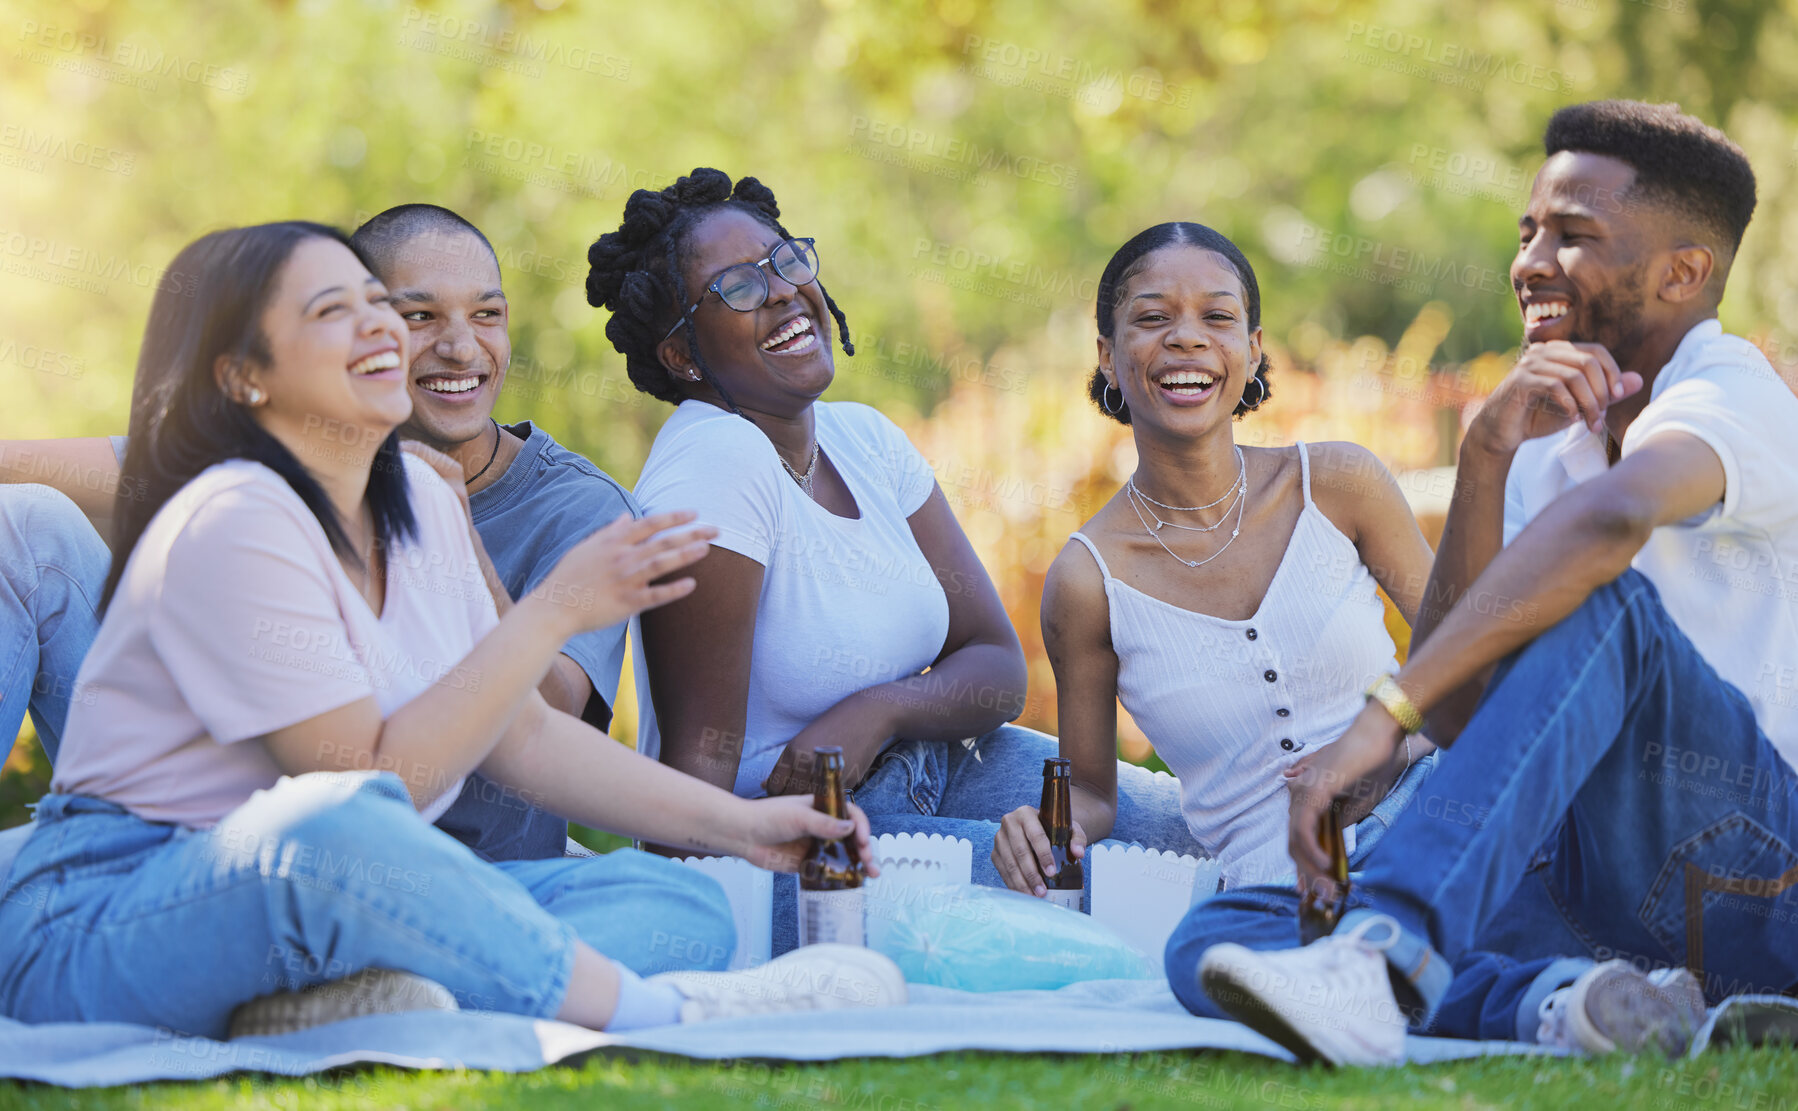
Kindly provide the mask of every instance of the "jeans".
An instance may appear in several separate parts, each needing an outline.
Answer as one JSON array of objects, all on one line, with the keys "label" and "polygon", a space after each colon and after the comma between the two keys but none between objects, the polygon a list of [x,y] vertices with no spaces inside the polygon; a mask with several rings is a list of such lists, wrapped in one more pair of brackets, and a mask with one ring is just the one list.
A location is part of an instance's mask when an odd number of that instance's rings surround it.
[{"label": "jeans", "polygon": [[328,982],[372,966],[409,972],[440,982],[466,1008],[552,1017],[568,992],[576,938],[637,973],[725,967],[736,941],[728,904],[716,882],[678,864],[626,849],[593,859],[488,864],[420,817],[392,773],[317,773],[289,778],[255,794],[211,829],[195,830],[139,819],[111,802],[85,796],[51,795],[39,804],[35,829],[0,891],[0,1014],[25,1022],[110,1021],[154,1025],[213,1038],[224,1036],[232,1009],[255,996]]},{"label": "jeans", "polygon": [[[1768,882],[1798,866],[1798,776],[1758,728],[1748,699],[1713,670],[1667,614],[1652,583],[1633,569],[1596,591],[1573,613],[1503,662],[1475,714],[1422,793],[1406,808],[1361,877],[1343,927],[1375,912],[1393,915],[1402,933],[1387,955],[1402,1004],[1415,1006],[1415,1027],[1456,1036],[1532,1039],[1536,1002],[1596,960],[1624,958],[1639,967],[1700,967],[1707,1000],[1744,992],[1787,993],[1798,987],[1798,887],[1768,896]],[[1196,966],[1206,946],[1224,940],[1268,950],[1295,944],[1296,895],[1276,888],[1255,888],[1194,908],[1168,945],[1167,964],[1174,991],[1194,1013],[1217,1014],[1197,985]],[[1705,877],[1745,877],[1738,893],[1694,892],[1701,913],[1687,921],[1687,886]],[[1688,939],[1702,935],[1702,951],[1691,951]]]},{"label": "jeans", "polygon": [[568,820],[525,802],[514,789],[486,777],[477,771],[469,773],[455,802],[438,819],[435,825],[474,851],[481,859],[493,862],[518,861],[556,858],[564,855],[568,837]]},{"label": "jeans", "polygon": [[[969,839],[973,850],[973,883],[1002,888],[1005,882],[990,857],[1001,817],[1019,807],[1041,805],[1043,760],[1061,755],[1057,738],[1015,725],[1004,725],[969,741],[942,743],[901,741],[889,746],[876,762],[866,781],[854,790],[854,800],[868,813],[873,833],[939,834]],[[1205,856],[1192,837],[1181,812],[1178,780],[1169,775],[1119,761],[1117,815],[1110,841]]]},{"label": "jeans", "polygon": [[53,762],[59,750],[78,671],[99,627],[97,608],[110,565],[110,553],[90,523],[70,499],[47,486],[0,484],[0,734],[11,748],[28,710],[47,755]]}]

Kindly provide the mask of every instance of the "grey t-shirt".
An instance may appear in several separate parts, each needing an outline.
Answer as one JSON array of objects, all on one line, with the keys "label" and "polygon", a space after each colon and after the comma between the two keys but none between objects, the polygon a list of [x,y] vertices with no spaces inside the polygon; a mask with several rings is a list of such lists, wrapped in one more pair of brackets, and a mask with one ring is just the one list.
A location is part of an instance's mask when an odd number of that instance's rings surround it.
[{"label": "grey t-shirt", "polygon": [[[622,514],[640,515],[631,494],[584,457],[562,447],[544,432],[525,422],[507,428],[526,443],[499,480],[469,497],[470,515],[503,585],[515,601],[539,583],[573,545]],[[523,802],[513,791],[476,773],[471,773],[458,799],[436,824],[487,860],[552,859],[564,855],[567,837],[566,820]],[[561,650],[585,671],[595,690],[581,717],[603,732],[609,725],[625,651],[627,622],[570,639]]]},{"label": "grey t-shirt", "polygon": [[[565,448],[527,421],[507,428],[526,441],[520,453],[497,481],[469,497],[472,520],[504,586],[515,601],[535,587],[573,545],[621,515],[641,516],[630,493],[583,456]],[[625,649],[627,622],[577,636],[563,646],[562,652],[579,663],[591,682],[599,705],[590,702],[583,717],[602,730],[608,728],[620,678]]]}]

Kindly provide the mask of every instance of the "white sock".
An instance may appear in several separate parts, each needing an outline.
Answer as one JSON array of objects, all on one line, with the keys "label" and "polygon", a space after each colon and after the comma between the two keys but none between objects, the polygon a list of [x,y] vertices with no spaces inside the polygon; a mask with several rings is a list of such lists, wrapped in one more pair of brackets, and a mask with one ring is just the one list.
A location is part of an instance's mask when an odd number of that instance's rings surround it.
[{"label": "white sock", "polygon": [[618,999],[613,1016],[604,1029],[609,1033],[678,1023],[684,996],[669,983],[646,980],[621,965],[615,965],[620,978]]}]

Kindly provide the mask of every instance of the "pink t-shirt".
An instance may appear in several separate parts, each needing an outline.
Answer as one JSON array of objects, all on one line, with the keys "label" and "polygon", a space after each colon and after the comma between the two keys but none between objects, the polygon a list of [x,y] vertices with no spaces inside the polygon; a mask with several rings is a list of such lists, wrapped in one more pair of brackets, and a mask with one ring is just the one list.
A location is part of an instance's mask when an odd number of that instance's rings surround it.
[{"label": "pink t-shirt", "polygon": [[[384,611],[378,618],[342,569],[318,521],[285,481],[263,465],[239,459],[212,466],[192,480],[156,513],[134,550],[78,678],[51,789],[109,799],[144,819],[204,829],[283,775],[260,737],[374,694],[384,718],[434,683],[457,685],[479,682],[461,661],[497,622],[493,600],[481,576],[459,500],[430,466],[407,454],[405,463],[418,534],[389,553]],[[462,781],[455,779],[423,811],[431,821],[455,800]]]}]

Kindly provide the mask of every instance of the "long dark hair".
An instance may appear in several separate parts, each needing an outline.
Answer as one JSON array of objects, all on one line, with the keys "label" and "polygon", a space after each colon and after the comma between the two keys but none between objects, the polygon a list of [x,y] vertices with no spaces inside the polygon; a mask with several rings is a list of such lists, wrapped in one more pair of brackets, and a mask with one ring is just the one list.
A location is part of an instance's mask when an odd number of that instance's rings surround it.
[{"label": "long dark hair", "polygon": [[[1138,272],[1141,261],[1156,250],[1173,245],[1193,245],[1220,255],[1231,266],[1243,287],[1248,331],[1260,326],[1261,306],[1258,283],[1251,264],[1231,240],[1210,227],[1190,222],[1167,222],[1146,229],[1121,246],[1105,268],[1099,283],[1096,300],[1096,320],[1099,334],[1109,340],[1114,335],[1116,309],[1126,283]],[[1128,408],[1121,398],[1115,408],[1106,404],[1108,386],[1102,372],[1096,367],[1089,382],[1089,396],[1105,415],[1127,426],[1132,422]],[[1271,366],[1265,351],[1250,380],[1260,384],[1254,405],[1240,398],[1232,413],[1237,418],[1260,407],[1272,394],[1268,378]]]},{"label": "long dark hair", "polygon": [[[588,250],[587,299],[591,305],[611,310],[605,333],[626,360],[627,375],[639,391],[678,405],[686,395],[671,378],[655,353],[663,338],[690,301],[681,267],[689,234],[706,216],[728,207],[743,211],[786,239],[792,236],[780,223],[778,202],[770,189],[751,176],[733,182],[719,169],[700,167],[661,191],[638,190],[628,199],[619,229],[601,235]],[[691,313],[681,319],[695,365],[734,411],[734,405],[702,355]],[[839,340],[846,355],[854,355],[846,317],[819,281],[819,290],[839,329]]]},{"label": "long dark hair", "polygon": [[[260,318],[295,247],[312,238],[330,239],[361,255],[347,237],[335,228],[309,222],[287,221],[216,231],[190,244],[175,257],[154,297],[136,370],[125,455],[113,514],[118,532],[101,605],[109,605],[135,545],[158,510],[189,481],[216,462],[239,458],[261,463],[281,476],[315,515],[334,549],[359,560],[324,489],[293,453],[221,390],[213,369],[220,355],[266,365],[271,356]],[[379,547],[416,534],[396,432],[389,434],[377,450],[367,490]]]}]

